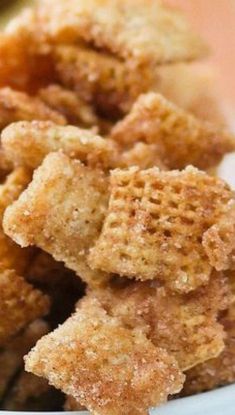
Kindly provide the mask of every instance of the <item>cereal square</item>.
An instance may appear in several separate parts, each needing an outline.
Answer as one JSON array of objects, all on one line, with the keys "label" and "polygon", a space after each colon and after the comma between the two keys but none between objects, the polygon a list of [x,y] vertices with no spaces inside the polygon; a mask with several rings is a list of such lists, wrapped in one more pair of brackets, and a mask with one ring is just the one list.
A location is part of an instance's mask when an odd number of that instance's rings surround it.
[{"label": "cereal square", "polygon": [[108,200],[108,181],[104,173],[100,170],[87,167],[76,160],[72,160],[61,152],[48,154],[41,167],[35,171],[33,180],[27,189],[15,203],[6,210],[4,221],[4,228],[6,233],[23,248],[34,244],[49,253],[58,261],[64,262],[67,267],[73,270],[88,283],[97,283],[108,277],[105,273],[91,270],[87,263],[87,256],[90,247],[94,242],[98,238],[106,212]]},{"label": "cereal square", "polygon": [[125,147],[129,147],[138,142],[142,142],[156,145],[156,153],[162,160],[165,165],[170,169],[182,169],[188,165],[192,165],[205,170],[215,166],[220,162],[225,153],[234,151],[235,147],[235,139],[232,134],[224,130],[219,129],[212,124],[198,119],[169,101],[159,94],[152,92],[140,96],[134,105],[129,115],[114,126],[110,137]]},{"label": "cereal square", "polygon": [[89,291],[88,296],[92,298],[97,298],[109,314],[121,320],[126,327],[141,329],[155,346],[166,349],[170,355],[174,356],[178,363],[180,368],[184,371],[198,364],[217,357],[223,351],[225,334],[223,326],[217,322],[219,314],[226,309],[231,302],[232,296],[227,279],[221,274],[214,273],[208,285],[200,288],[188,294],[179,294],[167,289],[155,281],[137,282],[118,279],[104,289],[94,290]]},{"label": "cereal square", "polygon": [[65,117],[58,112],[54,110],[49,107],[39,98],[30,96],[23,92],[16,91],[10,88],[2,88],[0,91],[0,129],[2,129],[13,122],[25,120],[29,121],[34,120],[50,120],[56,124],[65,125],[66,121]]},{"label": "cereal square", "polygon": [[11,124],[2,131],[2,146],[7,158],[17,165],[24,166],[30,169],[35,169],[41,164],[48,153],[61,150],[70,157],[81,161],[92,166],[99,166],[105,169],[112,167],[118,158],[118,150],[115,142],[108,139],[104,139],[93,132],[89,130],[83,129],[73,126],[60,126],[48,121],[34,121],[30,122],[24,121]]},{"label": "cereal square", "polygon": [[149,66],[139,67],[135,70],[130,70],[126,64],[113,56],[103,53],[88,48],[75,45],[59,45],[53,50],[54,55],[56,70],[59,79],[62,84],[76,92],[79,97],[90,103],[104,116],[115,120],[130,110],[133,104],[140,94],[150,90],[154,82],[154,72],[149,70]]},{"label": "cereal square", "polygon": [[169,62],[186,61],[202,57],[207,53],[207,48],[199,36],[193,33],[187,22],[178,10],[163,5],[161,1],[157,0],[89,0],[85,2],[81,0],[60,1],[54,0],[49,3],[45,0],[40,3],[38,13],[48,35],[57,42],[66,43],[82,40],[87,43],[127,61],[154,65]]},{"label": "cereal square", "polygon": [[130,330],[124,327],[119,320],[109,316],[96,300],[89,300],[85,299],[82,303],[76,313],[61,326],[53,332],[39,341],[26,358],[26,370],[39,376],[46,377],[52,385],[71,396],[93,413],[98,415],[147,414],[148,409],[164,402],[169,394],[175,393],[181,389],[184,377],[178,368],[176,361],[165,350],[155,347],[140,331]]},{"label": "cereal square", "polygon": [[186,396],[206,391],[232,383],[235,381],[235,349],[234,345],[235,329],[235,308],[233,303],[225,315],[221,318],[221,322],[226,330],[225,347],[221,354],[217,358],[211,359],[203,363],[198,365],[186,372],[186,381],[182,392],[182,396]]},{"label": "cereal square", "polygon": [[204,236],[209,229],[223,218],[233,200],[233,193],[222,180],[210,176],[192,167],[187,168],[183,171],[160,171],[156,168],[142,171],[135,166],[127,170],[116,170],[112,172],[110,185],[111,193],[108,210],[100,236],[90,253],[89,260],[91,267],[105,271],[140,280],[157,279],[165,282],[169,288],[180,291],[188,292],[208,282],[213,268],[202,242]]}]

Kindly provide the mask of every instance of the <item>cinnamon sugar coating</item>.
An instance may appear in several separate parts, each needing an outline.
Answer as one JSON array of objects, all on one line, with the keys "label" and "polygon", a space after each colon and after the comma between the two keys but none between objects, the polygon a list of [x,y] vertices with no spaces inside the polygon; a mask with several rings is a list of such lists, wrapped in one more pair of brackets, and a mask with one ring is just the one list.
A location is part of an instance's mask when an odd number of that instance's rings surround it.
[{"label": "cinnamon sugar coating", "polygon": [[100,170],[87,167],[76,160],[72,160],[61,152],[48,154],[42,165],[34,174],[33,180],[26,191],[22,195],[5,213],[4,226],[5,232],[23,248],[34,244],[49,253],[57,260],[64,262],[67,267],[73,270],[88,283],[95,284],[107,279],[108,275],[102,272],[92,271],[87,262],[87,256],[90,247],[98,237],[106,211],[108,200],[108,182],[104,173]]},{"label": "cinnamon sugar coating", "polygon": [[222,325],[218,323],[218,317],[222,311],[226,309],[231,301],[231,294],[226,278],[221,274],[215,273],[208,285],[188,294],[176,294],[157,283],[149,281],[143,282],[130,282],[119,280],[103,289],[88,292],[89,297],[98,299],[110,315],[120,319],[126,327],[137,328],[141,329],[156,346],[166,349],[168,353],[174,356],[182,370],[186,370],[213,357],[217,357],[223,351],[225,334]]},{"label": "cinnamon sugar coating", "polygon": [[[78,0],[62,1],[58,2],[54,0],[49,5],[47,1],[41,1],[37,12],[44,24],[44,30],[55,42],[74,43],[80,40],[99,49],[104,50],[126,61],[154,65],[168,62],[187,61],[202,57],[207,52],[207,48],[200,38],[192,32],[188,24],[178,10],[163,5],[161,1],[141,0],[107,0],[103,1],[97,0],[89,0],[85,2]],[[53,7],[53,13],[50,12]]]},{"label": "cinnamon sugar coating", "polygon": [[76,399],[89,410],[100,415],[123,414],[140,415],[147,414],[147,410],[152,406],[163,403],[166,399],[168,394],[172,394],[181,389],[184,377],[180,372],[174,358],[167,354],[165,350],[155,347],[141,332],[125,328],[117,319],[109,316],[96,300],[83,300],[75,314],[54,332],[42,338],[26,358],[26,370],[47,378],[50,383]]},{"label": "cinnamon sugar coating", "polygon": [[0,91],[0,129],[4,128],[4,127],[13,122],[27,120],[29,121],[34,120],[50,120],[58,124],[62,125],[66,124],[66,119],[58,112],[53,110],[45,104],[38,98],[30,96],[23,92],[15,91],[9,88],[2,88]]},{"label": "cinnamon sugar coating", "polygon": [[235,141],[234,136],[230,133],[217,128],[214,125],[198,119],[189,113],[176,106],[159,94],[151,92],[139,97],[129,114],[125,118],[115,125],[111,133],[111,138],[115,140],[125,147],[129,147],[135,143],[140,141],[148,144],[155,144],[158,156],[162,159],[163,163],[171,169],[182,169],[188,165],[192,165],[205,170],[217,165],[225,154],[235,150]]},{"label": "cinnamon sugar coating", "polygon": [[31,122],[23,122],[13,123],[2,131],[2,146],[6,155],[15,165],[19,165],[34,169],[38,167],[48,153],[60,150],[72,158],[77,159],[91,166],[99,166],[106,169],[114,165],[118,159],[119,155],[118,149],[115,143],[108,139],[104,139],[90,130],[83,129],[73,126],[60,126],[48,121],[35,121]]},{"label": "cinnamon sugar coating", "polygon": [[[114,170],[111,175],[109,207],[100,236],[91,250],[89,261],[92,268],[105,271],[140,280],[157,279],[163,281],[169,288],[182,292],[188,292],[208,282],[214,265],[210,260],[202,242],[213,227],[226,217],[227,210],[234,202],[233,193],[223,181],[191,167],[187,168],[183,171],[160,171],[156,168],[142,171],[135,166],[127,170]],[[225,246],[230,246],[230,241],[224,241]]]}]

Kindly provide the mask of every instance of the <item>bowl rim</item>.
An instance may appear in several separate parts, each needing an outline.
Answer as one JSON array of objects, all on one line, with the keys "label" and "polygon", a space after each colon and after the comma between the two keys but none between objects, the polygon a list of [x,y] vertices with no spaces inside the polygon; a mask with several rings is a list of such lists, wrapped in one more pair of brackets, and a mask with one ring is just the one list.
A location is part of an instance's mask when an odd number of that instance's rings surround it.
[{"label": "bowl rim", "polygon": [[[164,405],[150,410],[150,415],[201,415],[201,410],[207,415],[234,415],[235,399],[235,384],[232,384],[215,389],[211,391],[201,393],[187,397],[176,399],[169,402]],[[42,412],[9,411],[0,410],[0,414],[11,415],[37,415],[41,414],[48,415],[60,415],[63,413],[84,415],[88,415],[89,411],[72,411]]]}]

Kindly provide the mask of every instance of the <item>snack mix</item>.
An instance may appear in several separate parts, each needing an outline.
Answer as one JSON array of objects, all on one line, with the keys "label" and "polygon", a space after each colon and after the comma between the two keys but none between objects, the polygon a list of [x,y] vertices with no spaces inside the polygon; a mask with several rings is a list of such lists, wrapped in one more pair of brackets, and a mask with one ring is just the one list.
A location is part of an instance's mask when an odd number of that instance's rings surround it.
[{"label": "snack mix", "polygon": [[160,0],[38,0],[34,8],[25,10],[8,24],[0,36],[0,126],[1,132],[0,165],[0,391],[1,410],[89,410],[92,415],[147,415],[150,409],[166,402],[235,382],[235,196],[233,190],[215,173],[225,154],[235,151],[235,137],[227,128],[222,106],[208,72],[193,64],[208,55],[209,49],[202,39],[193,32],[179,11],[163,4]]}]

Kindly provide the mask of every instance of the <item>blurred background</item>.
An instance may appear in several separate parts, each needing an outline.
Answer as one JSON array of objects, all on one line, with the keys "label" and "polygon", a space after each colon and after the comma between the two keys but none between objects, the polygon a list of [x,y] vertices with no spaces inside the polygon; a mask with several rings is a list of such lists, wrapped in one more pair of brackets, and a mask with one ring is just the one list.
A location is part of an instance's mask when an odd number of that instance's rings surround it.
[{"label": "blurred background", "polygon": [[207,40],[211,48],[212,53],[209,62],[213,67],[218,84],[219,91],[229,104],[235,106],[235,78],[234,74],[235,62],[235,0],[167,0],[168,4],[179,6],[183,9],[193,25]]},{"label": "blurred background", "polygon": [[[172,6],[180,7],[184,12],[195,29],[198,32],[206,39],[211,48],[211,56],[201,63],[195,65],[199,66],[199,70],[208,73],[208,78],[212,81],[215,91],[220,98],[228,122],[235,132],[235,29],[235,0],[164,0],[164,2]],[[36,3],[37,0],[0,0],[0,29],[3,28],[7,21],[13,16],[22,8]],[[219,170],[220,175],[235,187],[235,154],[226,157]]]},{"label": "blurred background", "polygon": [[[211,56],[202,65],[208,68],[209,72],[211,71],[215,81],[217,91],[223,102],[224,107],[230,126],[235,130],[235,37],[235,0],[167,0],[167,3],[173,6],[181,7],[196,30],[200,32],[208,42],[211,48]],[[235,189],[235,154],[226,156],[219,169],[219,175],[230,183],[230,184]]]},{"label": "blurred background", "polygon": [[[212,53],[210,59],[204,65],[212,64],[216,80],[218,84],[218,92],[222,94],[227,103],[235,106],[235,78],[234,74],[235,62],[235,0],[165,0],[168,4],[181,7],[190,20],[195,29],[201,33],[208,41],[211,47]],[[32,4],[36,0],[0,0],[4,4],[0,10],[0,27],[3,27],[5,23],[12,15],[16,14],[19,8]]]},{"label": "blurred background", "polygon": [[[232,113],[235,106],[235,78],[234,74],[235,62],[235,0],[165,0],[165,2],[173,6],[177,6],[182,8],[196,30],[200,32],[207,40],[211,48],[212,52],[211,56],[207,62],[202,65],[212,65],[217,86],[218,91]],[[0,27],[4,26],[5,22],[21,8],[31,4],[36,0],[0,0],[3,5],[0,10]]]},{"label": "blurred background", "polygon": [[[199,70],[208,75],[208,79],[212,82],[216,94],[219,98],[225,113],[229,125],[235,130],[235,28],[235,0],[164,0],[164,2],[172,6],[180,7],[184,12],[195,29],[198,32],[206,39],[211,48],[211,56],[201,63],[195,65],[199,66]],[[0,29],[3,28],[7,21],[13,16],[22,8],[36,3],[37,0],[0,0]],[[226,157],[219,170],[219,174],[231,184],[235,187],[235,154]]]}]

